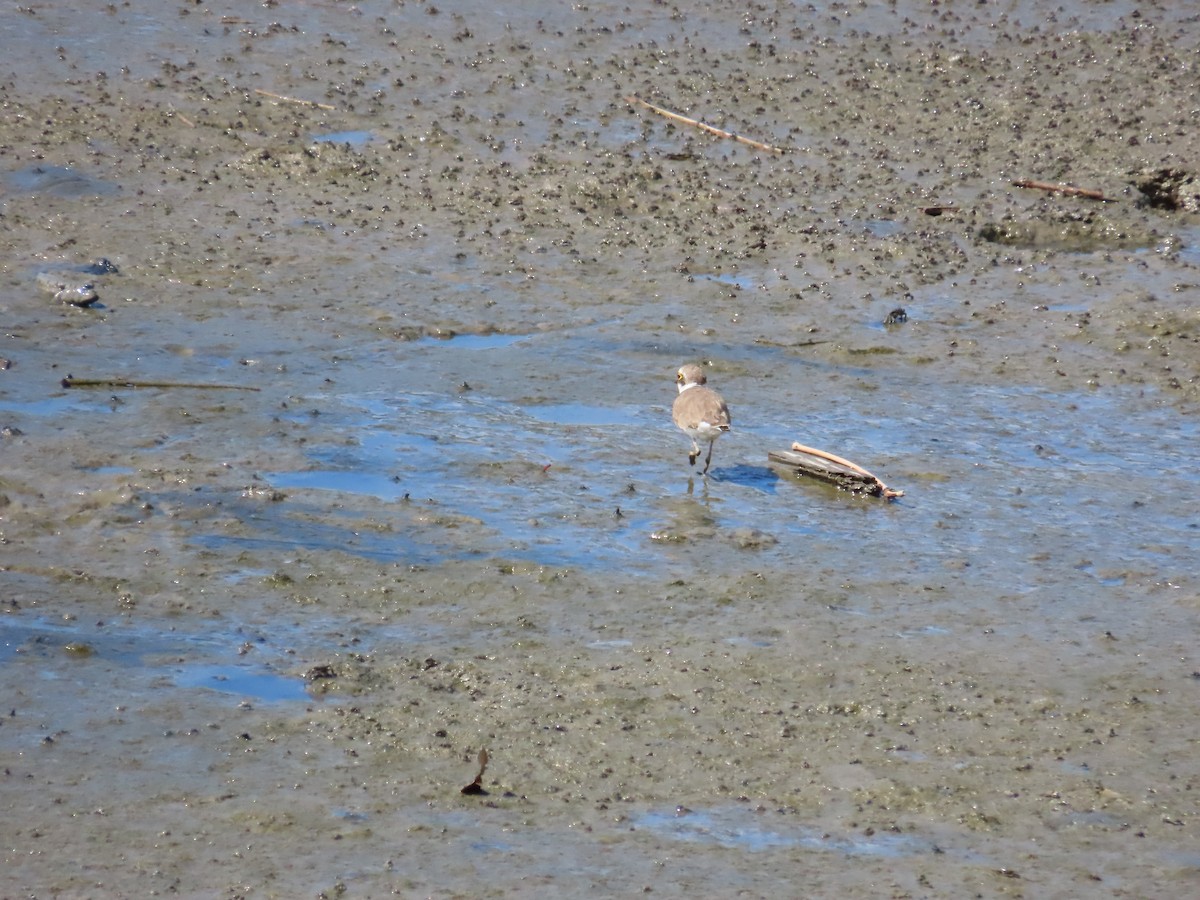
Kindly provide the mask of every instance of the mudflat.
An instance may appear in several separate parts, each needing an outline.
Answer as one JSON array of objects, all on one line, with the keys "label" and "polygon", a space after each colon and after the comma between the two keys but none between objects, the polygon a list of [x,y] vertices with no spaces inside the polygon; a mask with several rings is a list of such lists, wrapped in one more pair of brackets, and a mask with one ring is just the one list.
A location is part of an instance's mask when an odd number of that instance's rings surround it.
[{"label": "mudflat", "polygon": [[[1200,514],[1196,505],[1200,353],[1200,131],[1196,127],[1200,15],[1184,0],[977,3],[438,5],[428,2],[77,5],[47,0],[6,10],[0,77],[0,841],[4,896],[563,896],[1125,897],[1185,894],[1197,882]],[[690,441],[670,424],[676,369],[701,362],[733,413],[706,479],[687,464]],[[799,478],[766,458],[796,440],[857,460],[905,495],[891,504]]]}]

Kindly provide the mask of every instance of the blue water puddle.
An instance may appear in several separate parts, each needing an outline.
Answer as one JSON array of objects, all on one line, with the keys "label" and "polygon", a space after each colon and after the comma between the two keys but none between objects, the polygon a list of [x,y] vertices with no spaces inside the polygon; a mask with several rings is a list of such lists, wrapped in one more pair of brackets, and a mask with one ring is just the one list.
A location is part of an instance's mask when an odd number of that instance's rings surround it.
[{"label": "blue water puddle", "polygon": [[216,664],[196,664],[183,667],[174,677],[174,683],[181,687],[204,688],[222,693],[269,703],[293,701],[304,701],[310,698],[303,681],[248,667]]},{"label": "blue water puddle", "polygon": [[51,165],[34,165],[0,175],[0,182],[16,193],[41,194],[65,198],[76,198],[111,195],[119,191],[118,186],[88,175],[74,168]]},{"label": "blue water puddle", "polygon": [[792,823],[780,816],[741,807],[729,807],[704,810],[649,811],[633,818],[634,827],[689,843],[711,844],[725,848],[753,852],[797,848],[830,853],[846,857],[879,857],[896,859],[943,852],[941,848],[929,840],[911,834],[879,832],[869,835],[832,835],[819,829]]},{"label": "blue water puddle", "polygon": [[377,137],[373,132],[366,130],[348,130],[339,132],[315,133],[309,136],[309,140],[314,143],[347,144],[356,148],[364,146]]},{"label": "blue water puddle", "polygon": [[[368,395],[342,399],[358,407],[361,416],[341,418],[339,430],[354,434],[354,442],[314,447],[309,454],[316,468],[297,472],[274,472],[265,476],[278,489],[336,491],[370,496],[386,502],[435,503],[448,512],[478,520],[505,552],[550,563],[595,564],[614,555],[625,556],[645,539],[636,514],[638,499],[623,492],[629,482],[595,479],[586,467],[604,454],[609,441],[634,432],[644,411],[580,403],[519,406],[470,393],[456,397]],[[436,548],[402,547],[402,537],[390,551],[393,559],[407,559],[407,553],[427,557]],[[632,508],[618,517],[615,510],[624,504]]]},{"label": "blue water puddle", "polygon": [[[744,552],[791,559],[809,538],[853,548],[854,570],[865,577],[892,570],[941,579],[949,567],[966,579],[1002,580],[1019,593],[1039,588],[1063,597],[1062,569],[1038,562],[1046,553],[1091,560],[1096,569],[1070,571],[1095,591],[1122,590],[1128,580],[1119,567],[1180,564],[1196,540],[1195,516],[1189,519],[1182,500],[1200,475],[1194,456],[1180,449],[1196,446],[1200,425],[1170,407],[1150,405],[1117,389],[1066,394],[1019,386],[989,387],[935,383],[923,374],[889,382],[886,403],[872,410],[869,423],[840,409],[775,421],[743,402],[735,431],[719,443],[708,480],[686,467],[686,441],[669,426],[669,397],[654,404],[604,403],[591,398],[525,405],[470,391],[453,394],[376,392],[341,395],[313,427],[326,437],[309,438],[309,470],[267,473],[269,482],[280,489],[353,493],[387,502],[429,503],[479,522],[473,553],[511,555],[544,563],[653,568],[664,560],[686,559],[690,539],[737,541],[736,530],[755,530],[776,539]],[[907,495],[896,505],[853,496],[766,463],[766,450],[786,447],[795,439],[841,453],[865,465]],[[464,549],[424,544],[402,533],[371,536],[334,525],[319,532],[292,517],[261,539],[329,547],[381,560],[460,558]],[[1127,529],[1094,527],[1101,507],[1125,509],[1154,540],[1132,541]],[[651,538],[664,531],[683,536],[680,544]],[[319,508],[321,500],[308,494],[302,501]],[[1067,597],[1093,596],[1072,588]],[[937,638],[936,631],[905,636]]]},{"label": "blue water puddle", "polygon": [[640,408],[626,407],[608,407],[582,403],[561,403],[526,407],[525,412],[531,417],[539,422],[564,425],[591,426],[595,427],[612,426],[636,427],[640,421],[644,421],[644,410]]},{"label": "blue water puddle", "polygon": [[[253,535],[240,535],[217,532],[197,534],[191,539],[205,549],[233,549],[237,551],[252,551],[274,557],[294,558],[308,551],[344,552],[379,563],[431,564],[448,558],[473,558],[481,554],[431,542],[422,542],[408,535],[388,530],[363,529],[358,519],[347,516],[343,525],[313,521],[310,512],[321,513],[306,505],[292,503],[291,507],[301,515],[257,518]],[[322,472],[312,472],[309,487],[334,490],[322,484]],[[281,483],[286,487],[300,486],[281,478]]]},{"label": "blue water puddle", "polygon": [[109,625],[50,621],[42,619],[16,620],[9,618],[0,621],[0,665],[11,665],[21,661],[37,661],[43,677],[86,677],[97,666],[141,673],[141,680],[136,675],[124,674],[120,680],[129,688],[151,690],[154,680],[167,676],[176,687],[207,689],[265,703],[311,701],[302,678],[277,674],[265,663],[248,663],[240,651],[249,644],[261,655],[276,656],[266,641],[239,631],[215,634],[189,634],[121,623]]},{"label": "blue water puddle", "polygon": [[1181,229],[1180,234],[1182,245],[1178,252],[1181,260],[1194,265],[1200,265],[1200,227]]},{"label": "blue water puddle", "polygon": [[903,231],[906,227],[903,223],[893,220],[868,219],[862,222],[862,227],[870,234],[874,237],[881,238],[891,237]]},{"label": "blue water puddle", "polygon": [[69,390],[61,394],[25,401],[0,398],[0,412],[20,413],[40,417],[51,417],[58,416],[70,411],[100,411],[109,412],[113,409],[107,395],[83,392],[78,390]]},{"label": "blue water puddle", "polygon": [[1090,776],[1095,774],[1088,764],[1073,761],[1061,760],[1058,767],[1063,773],[1080,776]]},{"label": "blue water puddle", "polygon": [[445,337],[431,335],[423,337],[414,342],[416,346],[441,346],[458,350],[486,350],[504,348],[530,340],[532,336],[525,334],[508,334],[492,333],[490,334],[456,334]]},{"label": "blue water puddle", "polygon": [[1060,472],[1071,479],[1080,475],[1113,475],[1142,471],[1158,473],[1200,474],[1200,457],[1179,450],[1195,444],[1200,435],[1200,422],[1170,407],[1147,407],[1131,415],[1114,408],[1113,398],[1103,392],[1076,395],[1065,401],[1051,392],[1032,390],[992,390],[984,400],[992,409],[999,426],[992,433],[1002,440],[1007,460],[1027,468]]}]

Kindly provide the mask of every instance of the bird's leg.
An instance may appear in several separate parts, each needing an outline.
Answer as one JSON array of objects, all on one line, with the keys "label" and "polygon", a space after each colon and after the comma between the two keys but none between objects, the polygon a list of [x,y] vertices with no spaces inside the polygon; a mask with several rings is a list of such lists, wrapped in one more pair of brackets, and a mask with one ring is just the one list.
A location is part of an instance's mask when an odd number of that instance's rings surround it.
[{"label": "bird's leg", "polygon": [[700,449],[697,443],[693,440],[693,447],[688,457],[690,465],[694,466],[700,453]]},{"label": "bird's leg", "polygon": [[706,475],[711,463],[715,441],[710,442],[709,449],[702,474]]}]

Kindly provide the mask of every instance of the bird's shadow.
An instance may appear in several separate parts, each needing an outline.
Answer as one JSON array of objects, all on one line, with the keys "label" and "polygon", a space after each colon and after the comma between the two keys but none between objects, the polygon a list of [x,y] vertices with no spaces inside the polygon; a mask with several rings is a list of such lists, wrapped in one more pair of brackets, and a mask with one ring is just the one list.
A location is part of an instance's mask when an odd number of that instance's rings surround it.
[{"label": "bird's shadow", "polygon": [[719,483],[730,483],[760,491],[764,493],[772,494],[776,492],[780,477],[776,471],[770,467],[745,464],[737,464],[732,466],[724,466],[711,468],[706,479],[710,482]]}]

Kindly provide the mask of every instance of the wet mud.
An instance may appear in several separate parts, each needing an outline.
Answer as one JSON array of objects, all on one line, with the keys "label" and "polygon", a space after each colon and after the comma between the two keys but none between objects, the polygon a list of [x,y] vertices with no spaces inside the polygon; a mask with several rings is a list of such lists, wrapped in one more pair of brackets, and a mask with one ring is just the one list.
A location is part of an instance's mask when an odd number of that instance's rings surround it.
[{"label": "wet mud", "polygon": [[[124,3],[88,11],[52,0],[6,12],[0,126],[0,753],[4,890],[15,896],[695,896],[1000,897],[1185,895],[1197,879],[1200,518],[1195,504],[1200,373],[1200,220],[1195,209],[1197,16],[1188,2],[1092,2],[459,6],[391,2],[230,5]],[[733,413],[706,480],[688,466],[689,439],[670,425],[675,371],[700,361]],[[798,441],[853,459],[905,494],[891,504],[796,476],[766,458]],[[776,153],[660,115],[632,97],[787,152]],[[1080,188],[1106,198],[1016,185],[1022,181]]]}]

